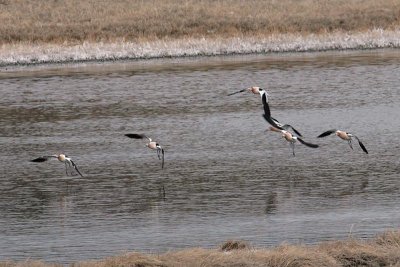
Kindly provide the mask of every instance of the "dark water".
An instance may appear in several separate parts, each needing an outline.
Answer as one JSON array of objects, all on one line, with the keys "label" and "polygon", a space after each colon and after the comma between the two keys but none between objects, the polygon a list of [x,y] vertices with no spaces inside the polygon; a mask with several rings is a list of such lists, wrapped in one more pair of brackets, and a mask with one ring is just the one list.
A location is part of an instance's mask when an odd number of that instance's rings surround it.
[{"label": "dark water", "polygon": [[[102,258],[127,251],[160,252],[191,247],[215,247],[229,239],[245,240],[256,246],[274,246],[283,242],[309,243],[349,237],[371,237],[385,230],[399,227],[400,217],[399,143],[400,125],[400,50],[380,50],[361,52],[341,52],[160,60],[111,64],[60,65],[1,69],[0,76],[0,260],[33,258],[66,263],[81,260]],[[262,108],[259,96],[250,94],[225,95],[252,85],[261,85],[269,90],[272,115],[282,121],[290,123],[303,133],[306,140],[320,144],[320,149],[312,149],[298,144],[293,158],[288,144],[277,133],[265,132],[267,125],[261,116]],[[62,152],[72,156],[84,174],[83,178],[66,176],[63,164],[58,162],[33,163],[28,161],[38,156]],[[124,133],[146,133],[164,145],[166,150],[165,168],[161,169],[155,152],[145,148],[142,141],[125,138]],[[334,136],[316,139],[320,133],[331,128],[343,129],[359,136],[369,151],[369,155],[364,154],[356,143],[353,152],[346,143]],[[163,184],[166,192],[165,200],[160,191]]]}]

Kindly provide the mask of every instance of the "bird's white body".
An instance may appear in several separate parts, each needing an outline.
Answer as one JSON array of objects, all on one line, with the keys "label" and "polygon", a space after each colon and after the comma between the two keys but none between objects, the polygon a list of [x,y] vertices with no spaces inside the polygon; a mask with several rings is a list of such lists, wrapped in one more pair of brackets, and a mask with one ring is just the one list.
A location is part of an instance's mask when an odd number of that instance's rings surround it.
[{"label": "bird's white body", "polygon": [[151,149],[157,149],[157,146],[159,146],[154,140],[153,142],[151,138],[148,138],[149,142],[149,143],[146,144],[147,147]]},{"label": "bird's white body", "polygon": [[286,141],[294,143],[297,141],[297,137],[292,135],[291,133],[285,130],[281,130],[282,136]]},{"label": "bird's white body", "polygon": [[282,138],[283,138],[287,141],[293,143],[295,143],[297,141],[297,137],[295,136],[291,133],[289,131],[283,130],[278,129],[274,127],[273,127],[268,128],[272,131],[279,132],[282,134]]},{"label": "bird's white body", "polygon": [[352,139],[352,135],[344,131],[337,130],[335,133],[338,137],[344,140],[348,140],[347,141]]}]

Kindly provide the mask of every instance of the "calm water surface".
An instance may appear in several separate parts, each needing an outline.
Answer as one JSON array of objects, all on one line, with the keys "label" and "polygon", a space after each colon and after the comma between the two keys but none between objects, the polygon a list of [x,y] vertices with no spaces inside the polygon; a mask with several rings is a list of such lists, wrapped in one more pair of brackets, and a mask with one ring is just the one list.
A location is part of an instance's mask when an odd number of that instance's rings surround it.
[{"label": "calm water surface", "polygon": [[[0,74],[0,259],[22,260],[28,258],[67,263],[81,260],[102,258],[127,251],[160,252],[191,247],[215,247],[229,239],[245,240],[256,246],[274,246],[283,242],[308,243],[345,238],[351,235],[362,238],[371,237],[385,230],[399,227],[400,217],[400,141],[400,50],[378,50],[362,52],[339,52],[158,60],[115,63],[2,68]],[[296,145],[296,157],[292,157],[289,145],[277,133],[265,132],[267,125],[261,115],[263,111],[259,96],[245,93],[227,97],[229,93],[253,85],[259,85],[268,89],[273,117],[296,126],[308,141],[320,144],[318,150]],[[83,173],[84,178],[66,176],[63,164],[53,161],[40,164],[28,161],[38,156],[62,152],[73,157]],[[369,155],[364,154],[356,143],[353,152],[346,143],[334,136],[316,139],[320,133],[331,128],[343,129],[358,135],[369,151]],[[143,142],[124,137],[124,133],[145,133],[159,141],[166,149],[165,169],[161,169],[156,153],[145,148]],[[163,185],[166,192],[165,199],[159,191]]]}]

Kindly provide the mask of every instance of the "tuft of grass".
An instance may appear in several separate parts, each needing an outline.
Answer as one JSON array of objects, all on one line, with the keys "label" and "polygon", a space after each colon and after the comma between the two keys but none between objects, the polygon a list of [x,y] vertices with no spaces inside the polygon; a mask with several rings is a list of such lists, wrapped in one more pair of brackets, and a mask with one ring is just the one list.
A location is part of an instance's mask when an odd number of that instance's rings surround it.
[{"label": "tuft of grass", "polygon": [[246,242],[239,240],[229,240],[225,242],[221,245],[221,250],[226,252],[227,251],[235,250],[250,249],[250,245]]},{"label": "tuft of grass", "polygon": [[[207,249],[197,248],[171,252],[159,255],[149,255],[133,252],[118,256],[110,257],[103,260],[79,262],[71,264],[72,267],[118,267],[122,266],[151,267],[179,267],[189,266],[196,267],[227,266],[237,266],[244,267],[248,266],[257,267],[265,266],[274,267],[299,267],[303,266],[316,267],[323,267],[386,266],[400,266],[400,231],[390,231],[382,234],[371,240],[357,240],[351,238],[347,240],[330,242],[325,242],[315,245],[292,245],[284,244],[272,249],[258,248],[251,248],[247,243],[240,241],[227,241],[218,249]],[[53,264],[48,264],[41,262],[26,261],[24,262],[0,262],[0,267],[23,267],[28,266],[41,267],[58,266]]]},{"label": "tuft of grass", "polygon": [[252,0],[248,1],[234,0],[106,0],[99,1],[94,0],[0,0],[0,44],[25,42],[30,43],[66,43],[132,41],[155,40],[169,38],[174,39],[183,38],[216,37],[255,36],[260,35],[264,36],[275,33],[315,33],[339,31],[361,31],[374,28],[393,29],[400,26],[400,1],[396,0]]}]

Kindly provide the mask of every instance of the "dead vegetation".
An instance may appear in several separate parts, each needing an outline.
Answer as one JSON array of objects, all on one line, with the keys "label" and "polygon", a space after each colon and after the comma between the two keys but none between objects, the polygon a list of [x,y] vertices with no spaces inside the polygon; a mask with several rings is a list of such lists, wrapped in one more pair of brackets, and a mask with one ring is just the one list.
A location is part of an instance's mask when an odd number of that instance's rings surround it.
[{"label": "dead vegetation", "polygon": [[[317,267],[324,267],[385,266],[400,267],[400,231],[391,231],[380,235],[373,239],[369,240],[360,240],[350,239],[342,241],[328,242],[324,242],[317,245],[282,245],[275,248],[268,249],[260,248],[252,248],[246,242],[238,241],[228,241],[221,245],[219,249],[205,249],[197,248],[165,253],[160,255],[147,255],[134,252],[108,258],[101,260],[81,262],[71,264],[72,267],[119,267],[123,266],[150,267],[179,267],[190,266],[194,267],[229,266],[237,266],[244,267],[249,266],[256,267],[260,266],[279,267],[298,267],[302,266]],[[0,262],[0,267],[25,267],[29,266],[38,267],[55,267],[61,265],[49,264],[38,261],[27,261],[23,262]]]},{"label": "dead vegetation", "polygon": [[314,33],[338,31],[361,31],[374,28],[391,29],[400,26],[400,1],[394,0],[254,0],[247,1],[233,0],[111,0],[98,1],[94,0],[0,0],[0,43],[16,43],[20,42],[35,43],[45,42],[49,43],[81,43],[85,41],[93,42],[104,41],[137,41],[144,40],[209,37],[256,36],[263,36],[273,33]]}]

